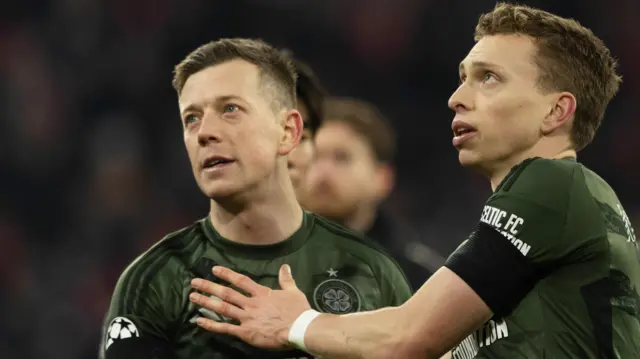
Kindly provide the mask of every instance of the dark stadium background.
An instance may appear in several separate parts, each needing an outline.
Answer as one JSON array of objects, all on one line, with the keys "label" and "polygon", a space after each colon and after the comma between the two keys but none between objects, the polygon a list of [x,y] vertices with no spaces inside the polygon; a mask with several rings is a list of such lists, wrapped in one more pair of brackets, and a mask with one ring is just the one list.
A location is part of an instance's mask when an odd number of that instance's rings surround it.
[{"label": "dark stadium background", "polygon": [[[457,84],[457,65],[472,45],[472,34],[478,15],[494,6],[490,0],[251,0],[27,0],[3,1],[0,13],[0,297],[0,358],[95,358],[103,316],[116,279],[127,263],[165,234],[205,215],[209,206],[194,184],[183,146],[175,96],[170,85],[172,66],[197,45],[221,37],[259,37],[280,47],[290,48],[302,59],[310,63],[333,94],[362,98],[381,106],[399,132],[399,186],[386,206],[393,214],[410,222],[428,245],[447,256],[478,220],[482,203],[489,193],[487,181],[459,167],[451,141],[451,114],[445,103]],[[601,36],[620,60],[624,81],[621,92],[611,105],[596,142],[581,154],[581,160],[613,184],[638,229],[640,222],[640,121],[637,108],[640,98],[640,3],[636,0],[597,1],[555,0],[526,2],[579,20]]]}]

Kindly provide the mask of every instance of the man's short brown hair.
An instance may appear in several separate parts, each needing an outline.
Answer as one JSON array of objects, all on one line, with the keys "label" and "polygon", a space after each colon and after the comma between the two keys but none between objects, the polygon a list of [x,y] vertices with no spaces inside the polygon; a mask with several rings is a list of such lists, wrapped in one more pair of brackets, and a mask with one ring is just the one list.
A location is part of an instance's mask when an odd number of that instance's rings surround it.
[{"label": "man's short brown hair", "polygon": [[273,95],[275,102],[284,107],[295,108],[296,71],[291,59],[280,51],[261,40],[255,39],[233,38],[225,38],[202,45],[188,55],[175,67],[172,85],[179,95],[189,77],[206,68],[234,60],[240,59],[256,65],[259,69],[261,78],[261,84]]},{"label": "man's short brown hair", "polygon": [[293,61],[295,67],[298,75],[296,91],[297,100],[305,104],[308,110],[308,119],[307,124],[312,133],[315,133],[322,123],[324,116],[324,99],[327,94],[324,88],[310,66],[303,62],[294,58]]},{"label": "man's short brown hair", "polygon": [[498,3],[492,11],[481,16],[475,30],[475,40],[478,41],[486,36],[497,35],[524,35],[532,38],[537,47],[537,53],[533,59],[540,71],[538,82],[539,88],[544,92],[559,91],[567,91],[575,96],[577,104],[571,138],[576,150],[582,149],[592,141],[602,121],[607,106],[618,90],[622,78],[616,73],[617,63],[601,39],[595,36],[592,31],[584,27],[574,20],[563,18],[548,12],[526,6]]},{"label": "man's short brown hair", "polygon": [[364,137],[373,151],[375,158],[378,162],[385,163],[392,162],[396,151],[396,140],[395,133],[390,124],[378,108],[371,104],[363,101],[347,98],[331,98],[326,100],[325,105],[325,116],[324,123],[337,122],[343,123],[347,125],[357,133]]},{"label": "man's short brown hair", "polygon": [[309,128],[314,135],[321,124],[324,118],[324,100],[327,95],[326,89],[322,85],[319,79],[308,64],[295,57],[292,51],[288,49],[283,49],[282,52],[291,59],[297,74],[296,95],[298,103],[303,103],[306,107],[308,111],[308,117],[305,122],[305,128]]}]

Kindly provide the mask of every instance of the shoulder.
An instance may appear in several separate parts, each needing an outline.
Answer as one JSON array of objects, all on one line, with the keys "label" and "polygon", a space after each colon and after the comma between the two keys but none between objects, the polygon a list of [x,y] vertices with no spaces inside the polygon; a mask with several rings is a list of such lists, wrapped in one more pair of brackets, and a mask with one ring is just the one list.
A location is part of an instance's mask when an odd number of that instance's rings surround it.
[{"label": "shoulder", "polygon": [[146,251],[139,256],[125,269],[120,277],[116,286],[116,293],[125,293],[162,281],[169,284],[172,281],[167,281],[167,275],[173,277],[178,274],[179,270],[177,270],[182,261],[178,260],[183,254],[193,251],[198,244],[199,234],[202,232],[200,220],[189,226],[168,234]]},{"label": "shoulder", "polygon": [[167,264],[172,257],[177,257],[184,253],[189,251],[193,247],[198,244],[198,240],[199,236],[202,232],[202,227],[200,221],[198,221],[189,226],[168,234],[161,239],[155,244],[130,264],[124,274],[130,275],[140,269],[152,266],[158,269]]},{"label": "shoulder", "polygon": [[553,159],[533,158],[524,161],[513,168],[495,192],[504,192],[508,191],[513,192],[526,191],[530,189],[549,188],[565,188],[571,184],[576,173],[581,170],[581,166],[575,161],[559,159]]},{"label": "shoulder", "polygon": [[570,190],[578,173],[581,173],[582,167],[575,161],[563,159],[553,159],[533,158],[524,161],[513,168],[498,187],[490,199],[490,201],[503,197],[519,198],[538,203],[555,204],[568,201]]},{"label": "shoulder", "polygon": [[116,284],[107,313],[105,324],[110,323],[116,318],[124,318],[134,326],[147,333],[151,333],[162,338],[167,338],[167,332],[180,315],[185,299],[181,297],[185,283],[183,276],[186,270],[183,259],[184,255],[195,250],[200,238],[197,234],[202,229],[199,221],[190,226],[167,235],[133,261],[123,272]]}]

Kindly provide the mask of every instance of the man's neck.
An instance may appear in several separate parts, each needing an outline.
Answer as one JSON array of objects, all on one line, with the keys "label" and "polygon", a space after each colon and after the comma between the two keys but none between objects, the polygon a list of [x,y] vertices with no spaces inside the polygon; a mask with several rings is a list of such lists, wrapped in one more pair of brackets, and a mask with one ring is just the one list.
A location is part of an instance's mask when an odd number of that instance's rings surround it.
[{"label": "man's neck", "polygon": [[373,225],[376,217],[377,209],[376,205],[361,205],[354,213],[343,221],[344,225],[348,228],[355,231],[360,233],[364,233],[368,231]]},{"label": "man's neck", "polygon": [[212,200],[211,204],[210,217],[212,225],[221,236],[232,241],[245,244],[264,245],[276,243],[285,240],[295,233],[300,228],[303,218],[303,211],[296,199],[295,194],[290,182],[284,182],[274,186],[263,192],[263,196],[256,200],[247,202],[240,205],[226,206]]},{"label": "man's neck", "polygon": [[578,153],[573,149],[569,149],[565,148],[561,149],[546,149],[541,146],[532,148],[530,151],[527,151],[518,156],[514,156],[498,166],[492,171],[489,177],[492,189],[494,192],[496,189],[511,170],[515,166],[527,159],[537,157],[551,159],[558,159],[570,157],[576,157]]}]

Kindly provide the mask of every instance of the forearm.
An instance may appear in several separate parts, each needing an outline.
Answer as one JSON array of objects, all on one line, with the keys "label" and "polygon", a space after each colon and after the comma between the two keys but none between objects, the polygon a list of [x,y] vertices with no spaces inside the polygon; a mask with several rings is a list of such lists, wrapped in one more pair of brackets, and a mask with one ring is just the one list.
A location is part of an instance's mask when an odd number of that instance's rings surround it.
[{"label": "forearm", "polygon": [[443,268],[432,276],[422,288],[408,301],[401,306],[343,316],[321,315],[311,322],[307,329],[304,341],[307,348],[311,353],[326,358],[440,358],[466,337],[489,320],[493,314],[484,302],[467,284],[448,268]]},{"label": "forearm", "polygon": [[405,324],[399,308],[394,307],[374,311],[340,316],[324,314],[316,318],[308,327],[305,337],[305,343],[310,353],[318,357],[335,359],[378,358],[399,358],[418,357],[425,358],[425,353],[418,353],[416,347],[412,345],[412,336]]}]

